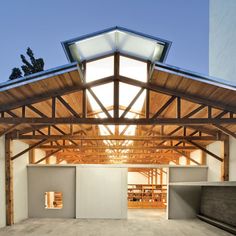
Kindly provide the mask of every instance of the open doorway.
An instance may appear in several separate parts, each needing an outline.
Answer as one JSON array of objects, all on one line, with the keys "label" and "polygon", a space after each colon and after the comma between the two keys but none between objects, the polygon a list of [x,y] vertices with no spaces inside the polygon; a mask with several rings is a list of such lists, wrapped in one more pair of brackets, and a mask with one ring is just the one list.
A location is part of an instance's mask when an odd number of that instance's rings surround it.
[{"label": "open doorway", "polygon": [[167,172],[166,168],[151,169],[149,168],[128,168],[128,183],[127,187],[128,187],[127,193],[128,213],[128,218],[136,219],[139,218],[154,218],[158,219],[165,218],[165,215],[167,203]]}]

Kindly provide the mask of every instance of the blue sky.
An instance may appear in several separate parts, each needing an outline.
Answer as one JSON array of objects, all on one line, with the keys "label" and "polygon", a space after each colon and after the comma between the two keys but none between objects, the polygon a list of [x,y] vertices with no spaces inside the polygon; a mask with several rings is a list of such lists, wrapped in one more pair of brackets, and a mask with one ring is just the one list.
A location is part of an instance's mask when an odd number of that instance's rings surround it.
[{"label": "blue sky", "polygon": [[26,0],[17,1],[9,0],[0,2],[0,82],[7,81],[12,68],[21,65],[19,54],[24,53],[29,45],[38,57],[43,57],[45,62],[45,69],[49,69],[60,65],[67,64],[67,60],[60,43],[62,41],[78,36],[118,25],[172,41],[173,43],[167,59],[166,63],[186,69],[206,74],[208,74],[208,33],[209,29],[208,18],[208,0],[121,0],[117,1],[110,0],[88,1],[64,0],[42,0],[38,1]]}]

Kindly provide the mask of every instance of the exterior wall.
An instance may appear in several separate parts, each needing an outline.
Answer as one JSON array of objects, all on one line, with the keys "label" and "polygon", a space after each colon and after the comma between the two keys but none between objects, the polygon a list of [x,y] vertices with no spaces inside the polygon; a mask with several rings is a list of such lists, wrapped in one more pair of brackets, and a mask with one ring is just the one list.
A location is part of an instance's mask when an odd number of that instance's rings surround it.
[{"label": "exterior wall", "polygon": [[141,174],[137,172],[128,172],[128,184],[148,184],[148,178]]},{"label": "exterior wall", "polygon": [[[27,166],[29,159],[29,155],[30,154],[26,153],[25,154],[19,157],[13,161],[13,183],[14,211],[14,222],[16,223],[24,219],[28,219],[28,199],[27,195],[28,191],[27,174]],[[17,141],[13,141],[12,146],[12,155],[14,155],[18,153],[27,148],[28,148],[28,145],[20,141],[15,140]]]},{"label": "exterior wall", "polygon": [[[49,166],[28,167],[28,189],[29,211],[29,217],[58,218],[75,218],[75,167],[57,167]],[[45,209],[45,192],[49,192],[51,191],[58,192],[62,192],[63,198],[63,209]]]},{"label": "exterior wall", "polygon": [[0,137],[0,227],[4,227],[6,224],[6,216],[5,211],[6,213],[6,209],[5,200],[6,202],[5,195],[5,141],[4,137]]},{"label": "exterior wall", "polygon": [[[212,76],[218,77],[236,84],[236,44],[235,45],[236,37],[236,29],[235,25],[236,21],[236,0],[210,0],[210,22],[209,26],[210,30],[209,39],[209,74]],[[235,151],[236,140],[230,137],[230,158],[229,181],[236,180],[236,149]],[[213,180],[219,180],[218,176],[210,170],[209,172],[209,178]],[[217,170],[220,168],[216,162],[212,161]]]},{"label": "exterior wall", "polygon": [[221,78],[225,80],[234,82],[236,85],[236,64],[235,66],[236,58],[236,43],[235,45],[236,37],[236,30],[235,26],[236,20],[236,0],[210,0],[210,21],[209,27],[210,31],[209,40],[209,74],[212,76]]}]

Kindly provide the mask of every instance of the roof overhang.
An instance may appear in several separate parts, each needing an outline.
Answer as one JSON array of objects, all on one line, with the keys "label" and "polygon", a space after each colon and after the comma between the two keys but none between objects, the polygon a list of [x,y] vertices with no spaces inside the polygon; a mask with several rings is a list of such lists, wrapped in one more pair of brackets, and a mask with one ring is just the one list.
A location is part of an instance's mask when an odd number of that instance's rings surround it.
[{"label": "roof overhang", "polygon": [[116,27],[110,28],[90,34],[86,35],[62,42],[62,45],[65,51],[67,57],[70,62],[78,61],[79,62],[99,57],[119,51],[118,52],[139,58],[143,60],[148,60],[152,62],[157,61],[164,62],[166,58],[172,42],[166,40],[155,37],[141,33],[121,27]]}]

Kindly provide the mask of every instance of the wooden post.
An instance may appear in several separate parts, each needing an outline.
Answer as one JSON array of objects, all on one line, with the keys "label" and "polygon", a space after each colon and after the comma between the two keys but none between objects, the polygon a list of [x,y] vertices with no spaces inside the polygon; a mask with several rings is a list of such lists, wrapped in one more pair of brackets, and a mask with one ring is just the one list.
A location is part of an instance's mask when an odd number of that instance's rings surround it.
[{"label": "wooden post", "polygon": [[10,139],[7,134],[5,137],[5,182],[6,200],[6,225],[8,225],[9,226],[14,224],[14,217],[13,198],[13,162],[11,159],[11,139]]},{"label": "wooden post", "polygon": [[34,164],[35,160],[35,149],[31,149],[29,152],[29,162],[30,164]]},{"label": "wooden post", "polygon": [[201,165],[206,165],[206,153],[203,151],[201,151]]},{"label": "wooden post", "polygon": [[223,160],[221,168],[221,180],[224,181],[229,181],[229,136],[226,136],[224,141],[222,141],[222,158]]}]

